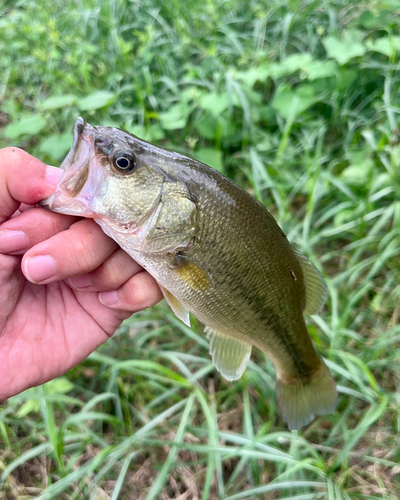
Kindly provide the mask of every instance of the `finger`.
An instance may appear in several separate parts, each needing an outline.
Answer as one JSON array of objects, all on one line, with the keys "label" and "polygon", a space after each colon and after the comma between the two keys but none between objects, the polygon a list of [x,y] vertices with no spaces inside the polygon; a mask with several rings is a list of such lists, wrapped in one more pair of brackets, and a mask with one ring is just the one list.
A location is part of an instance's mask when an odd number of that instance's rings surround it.
[{"label": "finger", "polygon": [[0,331],[2,331],[6,325],[9,317],[21,296],[21,292],[26,281],[21,271],[21,258],[17,256],[4,255],[0,255],[0,305]]},{"label": "finger", "polygon": [[[13,218],[28,210],[30,210],[34,208],[41,208],[41,206],[39,205],[30,205],[22,203],[21,203],[18,209],[12,214],[10,218]],[[52,167],[50,168],[54,168],[56,167]]]},{"label": "finger", "polygon": [[35,208],[31,208],[20,213],[16,212],[18,216],[13,217],[0,225],[0,253],[17,255],[25,253],[28,249],[50,238],[56,234],[69,228],[71,225],[79,220],[77,217],[68,216],[54,213],[40,208]]},{"label": "finger", "polygon": [[[30,205],[22,203],[18,209],[19,213],[23,213],[23,212],[31,209],[35,207],[35,205]],[[55,167],[50,167],[53,168]]]},{"label": "finger", "polygon": [[110,308],[125,311],[129,311],[133,313],[154,305],[162,299],[162,293],[154,278],[145,271],[141,271],[130,279],[121,287],[117,290],[103,292],[99,293],[99,299],[102,304]]},{"label": "finger", "polygon": [[115,251],[118,246],[114,241],[107,237],[96,223],[88,218],[75,223],[66,231],[60,232],[49,239],[31,248],[24,256],[22,262],[22,269],[27,279],[33,283],[47,284],[56,281],[65,280],[92,271],[99,266]]},{"label": "finger", "polygon": [[72,278],[68,280],[69,284],[74,288],[81,291],[96,292],[111,290],[115,290],[119,288],[134,275],[142,271],[142,267],[125,252],[121,249],[118,249],[109,257],[96,269],[90,273]]},{"label": "finger", "polygon": [[61,170],[53,167],[47,166],[39,160],[17,148],[9,147],[0,150],[0,223],[9,218],[19,207],[21,203],[33,205],[45,198],[49,197],[54,191],[62,174]]}]

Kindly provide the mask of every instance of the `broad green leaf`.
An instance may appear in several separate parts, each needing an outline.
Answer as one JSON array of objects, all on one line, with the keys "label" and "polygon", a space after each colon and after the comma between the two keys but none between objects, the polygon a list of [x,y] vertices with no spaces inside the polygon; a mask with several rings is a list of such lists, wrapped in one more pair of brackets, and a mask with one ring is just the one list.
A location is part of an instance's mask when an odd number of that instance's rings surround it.
[{"label": "broad green leaf", "polygon": [[381,38],[377,40],[368,40],[366,43],[366,47],[370,50],[376,52],[378,52],[389,57],[390,57],[393,52],[393,48],[391,43],[390,42],[389,38],[385,37],[386,38]]},{"label": "broad green leaf", "polygon": [[145,127],[141,125],[135,125],[137,124],[133,125],[130,125],[132,126],[126,128],[127,131],[132,134],[144,140],[146,140],[146,138],[147,136]]},{"label": "broad green leaf", "polygon": [[364,55],[366,51],[366,49],[362,43],[358,40],[356,34],[352,32],[347,32],[340,38],[333,36],[329,36],[322,40],[322,42],[329,57],[336,59],[340,65],[344,65],[353,58]]},{"label": "broad green leaf", "polygon": [[262,95],[258,92],[254,90],[251,88],[245,86],[242,90],[247,100],[250,104],[254,104],[257,106],[262,104],[263,100]]},{"label": "broad green leaf", "polygon": [[164,129],[167,130],[174,130],[184,128],[186,124],[189,113],[189,108],[183,103],[179,103],[174,105],[167,111],[159,114],[159,118]]},{"label": "broad green leaf", "polygon": [[358,185],[365,185],[366,181],[366,177],[370,169],[373,165],[372,159],[366,158],[364,164],[352,165],[343,170],[340,177],[347,182],[345,184]]},{"label": "broad green leaf", "polygon": [[60,377],[46,383],[43,387],[46,393],[49,394],[62,394],[70,392],[73,389],[74,385],[72,382],[65,377]]},{"label": "broad green leaf", "polygon": [[128,127],[124,127],[124,130],[126,130],[132,134],[143,140],[150,142],[156,141],[164,138],[165,134],[161,126],[157,123],[147,128],[141,125],[132,125]]},{"label": "broad green leaf", "polygon": [[[369,9],[363,12],[359,18],[359,22],[361,26],[363,26],[368,29],[375,28],[382,29],[383,25],[384,27],[388,21],[388,16],[393,16],[388,10],[392,8],[386,3],[385,5],[385,9],[381,10],[378,8]],[[399,6],[393,7],[395,10]]]},{"label": "broad green leaf", "polygon": [[338,69],[337,64],[333,61],[314,61],[309,64],[306,70],[308,80],[312,81],[317,79],[329,77],[333,76],[337,73]]},{"label": "broad green leaf", "polygon": [[306,70],[308,66],[311,62],[312,58],[311,54],[307,53],[303,54],[299,53],[297,54],[293,54],[287,57],[282,61],[280,63],[276,63],[271,66],[269,71],[271,76],[275,78],[278,78],[284,75],[292,74],[301,69]]},{"label": "broad green leaf", "polygon": [[40,400],[38,399],[29,399],[22,405],[16,413],[17,417],[23,418],[32,412],[39,412],[40,410]]},{"label": "broad green leaf", "polygon": [[102,126],[108,127],[123,128],[120,121],[114,119],[109,116],[105,116],[101,123]]},{"label": "broad green leaf", "polygon": [[193,156],[200,161],[214,168],[219,171],[222,171],[223,167],[221,151],[211,148],[202,148],[193,152]]},{"label": "broad green leaf", "polygon": [[39,148],[40,151],[57,160],[59,160],[64,157],[70,148],[72,144],[72,134],[69,132],[62,134],[56,134],[48,137],[41,142]]},{"label": "broad green leaf", "polygon": [[97,91],[92,94],[86,97],[82,98],[78,100],[77,105],[80,110],[87,111],[100,109],[107,106],[113,102],[116,96],[115,94],[108,91]]},{"label": "broad green leaf", "polygon": [[70,94],[64,94],[66,95],[51,96],[47,98],[47,99],[40,103],[40,108],[46,110],[51,110],[65,107],[70,106],[76,102],[78,98],[74,95]]},{"label": "broad green leaf", "polygon": [[195,124],[195,128],[201,137],[212,140],[216,139],[217,137],[224,138],[231,136],[235,133],[235,127],[233,121],[223,115],[221,115],[216,119],[210,115],[205,112],[198,120]]},{"label": "broad green leaf", "polygon": [[46,118],[38,114],[34,114],[21,119],[19,122],[10,124],[6,127],[5,132],[6,137],[14,140],[24,135],[34,136],[40,133],[42,129],[46,126],[47,122]]},{"label": "broad green leaf", "polygon": [[219,129],[218,130],[218,134],[222,138],[232,137],[235,133],[235,125],[233,121],[228,116],[220,115],[217,120]]},{"label": "broad green leaf", "polygon": [[[65,377],[60,377],[51,381],[50,381],[43,385],[43,388],[46,394],[52,395],[63,394],[70,392],[75,385]],[[36,398],[30,398],[21,406],[17,412],[17,416],[22,418],[26,416],[32,412],[36,412],[40,411],[40,400],[37,396]],[[30,394],[35,391],[30,390],[26,390],[25,394]]]},{"label": "broad green leaf", "polygon": [[400,51],[400,36],[395,36],[393,37],[386,37],[380,38],[376,40],[370,40],[366,42],[366,45],[369,50],[380,53],[389,57],[394,57],[396,51]]},{"label": "broad green leaf", "polygon": [[362,185],[366,187],[367,179],[371,169],[374,165],[374,163],[370,156],[369,148],[365,147],[360,149],[352,149],[347,152],[346,157],[348,158],[350,165],[343,170],[340,175],[341,179],[348,185]]},{"label": "broad green leaf", "polygon": [[165,135],[164,131],[158,123],[153,123],[148,129],[148,133],[149,141],[158,141],[164,139]]},{"label": "broad green leaf", "polygon": [[297,116],[317,101],[317,99],[311,86],[306,86],[300,87],[296,92],[292,91],[288,86],[280,86],[277,91],[272,102],[272,107],[277,111],[285,118],[287,119],[290,115]]},{"label": "broad green leaf", "polygon": [[243,71],[239,71],[234,74],[235,78],[242,81],[248,85],[249,87],[253,87],[256,81],[265,81],[268,77],[270,73],[268,68],[265,66],[260,66],[256,68],[251,68]]},{"label": "broad green leaf", "polygon": [[213,92],[203,95],[199,100],[199,106],[204,109],[210,112],[214,117],[218,117],[224,110],[228,108],[229,102],[227,93],[218,94],[218,93]]},{"label": "broad green leaf", "polygon": [[216,138],[218,127],[218,121],[209,114],[204,112],[195,124],[195,127],[200,136],[211,140]]}]

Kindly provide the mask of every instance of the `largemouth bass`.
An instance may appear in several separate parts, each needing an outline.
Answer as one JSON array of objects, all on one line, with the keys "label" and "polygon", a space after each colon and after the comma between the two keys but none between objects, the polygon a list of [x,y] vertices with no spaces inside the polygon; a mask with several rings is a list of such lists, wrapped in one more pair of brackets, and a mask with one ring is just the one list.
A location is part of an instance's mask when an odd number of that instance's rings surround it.
[{"label": "largemouth bass", "polygon": [[210,340],[210,352],[215,366],[227,380],[239,379],[246,367],[254,345],[272,360],[277,372],[277,394],[282,415],[290,429],[297,429],[307,424],[316,416],[333,412],[336,405],[336,385],[327,367],[314,348],[302,314],[316,314],[325,303],[327,292],[323,279],[315,267],[292,247],[272,216],[264,206],[217,171],[193,159],[155,146],[116,128],[91,126],[79,117],[75,124],[72,148],[62,165],[64,172],[56,191],[43,205],[55,212],[92,218],[134,259],[155,278],[171,308],[181,320],[190,326],[189,311],[205,324]]}]

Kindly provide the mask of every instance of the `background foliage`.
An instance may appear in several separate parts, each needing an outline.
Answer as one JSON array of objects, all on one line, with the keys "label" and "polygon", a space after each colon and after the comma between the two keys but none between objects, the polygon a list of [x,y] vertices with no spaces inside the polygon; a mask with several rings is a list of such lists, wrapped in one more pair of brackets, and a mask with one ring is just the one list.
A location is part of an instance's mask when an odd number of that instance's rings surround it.
[{"label": "background foliage", "polygon": [[266,204],[296,247],[321,268],[329,288],[329,301],[320,316],[309,318],[309,330],[339,384],[339,401],[336,413],[319,419],[302,432],[287,432],[277,409],[273,367],[259,351],[241,380],[232,384],[223,380],[211,364],[201,324],[189,331],[163,304],[130,318],[108,343],[64,377],[10,399],[0,413],[0,465],[4,498],[127,499],[294,499],[397,499],[399,495],[399,357],[400,147],[399,143],[400,77],[400,1],[290,0],[168,0],[85,0],[79,1],[5,0],[0,5],[0,146],[16,144],[49,163],[57,166],[71,145],[71,128],[79,113],[93,124],[120,126],[147,140],[188,154],[219,169]]}]

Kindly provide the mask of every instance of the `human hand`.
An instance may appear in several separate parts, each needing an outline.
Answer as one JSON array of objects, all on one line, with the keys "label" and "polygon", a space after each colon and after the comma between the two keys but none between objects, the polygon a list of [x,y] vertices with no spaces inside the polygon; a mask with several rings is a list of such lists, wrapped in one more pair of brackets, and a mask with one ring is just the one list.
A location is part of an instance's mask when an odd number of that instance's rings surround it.
[{"label": "human hand", "polygon": [[62,171],[46,165],[18,148],[0,149],[0,401],[31,387],[38,385],[64,373],[84,359],[113,334],[122,321],[135,312],[153,305],[163,297],[155,280],[110,239],[93,220],[52,213],[34,205],[54,192]]}]

